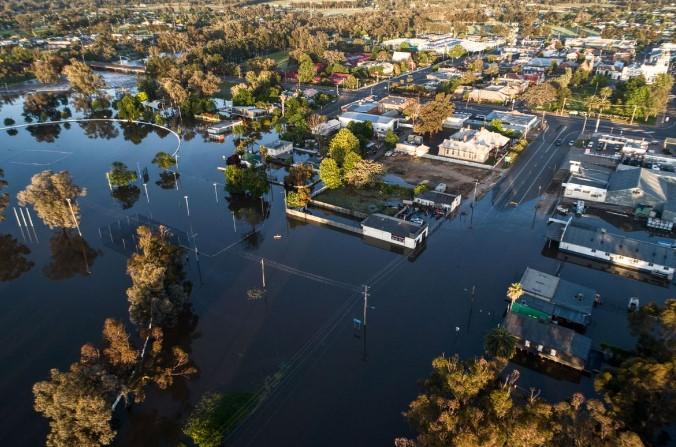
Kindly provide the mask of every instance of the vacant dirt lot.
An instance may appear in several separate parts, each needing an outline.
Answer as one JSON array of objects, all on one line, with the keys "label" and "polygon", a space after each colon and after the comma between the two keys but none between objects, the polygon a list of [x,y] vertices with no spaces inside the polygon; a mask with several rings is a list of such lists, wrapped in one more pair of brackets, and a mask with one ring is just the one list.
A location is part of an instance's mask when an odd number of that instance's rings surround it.
[{"label": "vacant dirt lot", "polygon": [[397,154],[390,157],[383,157],[379,161],[383,163],[388,173],[399,176],[409,183],[415,185],[427,180],[432,188],[439,183],[446,183],[448,193],[459,193],[466,197],[473,193],[475,178],[480,181],[477,192],[480,197],[493,186],[500,177],[502,171],[492,171],[469,167],[447,162],[409,156],[402,154]]}]

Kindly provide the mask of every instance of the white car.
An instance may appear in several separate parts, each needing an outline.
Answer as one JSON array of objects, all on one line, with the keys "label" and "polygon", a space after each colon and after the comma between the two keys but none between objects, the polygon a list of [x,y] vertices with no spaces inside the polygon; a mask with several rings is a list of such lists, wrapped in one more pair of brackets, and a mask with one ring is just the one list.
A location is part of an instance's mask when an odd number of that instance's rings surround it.
[{"label": "white car", "polygon": [[416,217],[415,217],[411,219],[411,222],[417,225],[422,225],[424,224],[424,220],[420,218]]}]

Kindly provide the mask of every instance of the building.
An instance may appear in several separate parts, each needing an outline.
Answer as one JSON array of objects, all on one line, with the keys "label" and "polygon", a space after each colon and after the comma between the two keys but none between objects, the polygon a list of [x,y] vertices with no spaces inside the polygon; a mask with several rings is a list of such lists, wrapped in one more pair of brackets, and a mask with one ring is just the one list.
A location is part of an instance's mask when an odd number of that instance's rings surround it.
[{"label": "building", "polygon": [[314,128],[312,130],[314,134],[325,137],[331,135],[331,134],[340,130],[341,126],[341,122],[337,119],[334,119],[321,123]]},{"label": "building", "polygon": [[390,95],[383,98],[378,102],[379,106],[379,110],[382,112],[393,111],[401,112],[411,105],[417,102],[415,98],[402,97],[398,96]]},{"label": "building", "polygon": [[599,137],[598,142],[604,145],[604,149],[609,146],[614,149],[619,150],[624,155],[644,155],[648,152],[649,142],[644,139],[641,140],[628,138],[624,136],[615,134],[603,134]]},{"label": "building", "polygon": [[605,202],[608,190],[609,181],[613,171],[610,168],[583,163],[579,161],[570,161],[570,176],[566,182],[562,184],[563,188],[563,197],[569,199],[596,202]]},{"label": "building", "polygon": [[658,57],[653,64],[633,64],[623,68],[620,78],[622,81],[626,81],[631,78],[641,76],[645,78],[647,84],[651,84],[654,83],[658,75],[668,73],[671,60],[669,52],[665,52]]},{"label": "building", "polygon": [[585,257],[634,270],[648,273],[661,278],[672,280],[675,266],[673,248],[620,235],[610,233],[604,228],[572,221],[564,223],[559,223],[551,221],[549,225],[555,227],[548,231],[548,239],[559,242],[559,250],[565,252]]},{"label": "building", "polygon": [[633,210],[640,206],[649,206],[656,210],[661,210],[665,207],[672,208],[676,205],[676,174],[672,172],[658,171],[651,169],[636,167],[627,167],[621,164],[619,169],[611,176],[606,197],[606,203]]},{"label": "building", "polygon": [[413,202],[424,206],[443,209],[447,212],[453,212],[461,203],[461,194],[454,194],[433,190],[428,190],[418,195],[414,198]]},{"label": "building", "polygon": [[395,149],[396,152],[400,152],[409,155],[419,157],[428,153],[429,151],[429,147],[425,145],[411,142],[401,142],[396,144]]},{"label": "building", "polygon": [[207,128],[207,132],[212,135],[219,135],[223,134],[232,130],[235,126],[242,125],[242,120],[233,120],[231,121],[222,121]]},{"label": "building", "polygon": [[398,122],[398,118],[394,117],[358,112],[345,112],[338,116],[338,119],[343,127],[347,127],[350,122],[371,122],[375,132],[382,134],[390,130],[394,131],[397,127]]},{"label": "building", "polygon": [[443,128],[448,129],[460,129],[464,127],[467,121],[471,118],[472,114],[471,113],[455,112],[445,119],[442,124]]},{"label": "building", "polygon": [[277,157],[284,154],[289,153],[293,151],[293,143],[289,141],[282,140],[278,140],[273,143],[264,146],[267,151],[267,156],[273,157]]},{"label": "building", "polygon": [[574,328],[584,329],[589,325],[595,301],[598,295],[595,290],[570,282],[555,276],[527,267],[520,281],[524,294],[511,307],[512,312],[541,319],[548,320]]},{"label": "building", "polygon": [[467,128],[463,128],[456,132],[449,138],[444,140],[439,146],[437,155],[480,163],[485,163],[495,151],[503,147],[509,143],[510,139],[498,133],[492,132],[484,128],[477,130]]},{"label": "building", "polygon": [[411,249],[414,249],[423,244],[428,235],[428,228],[427,224],[418,225],[411,222],[382,214],[375,213],[370,215],[365,219],[361,223],[363,235],[369,237],[388,242]]},{"label": "building", "polygon": [[470,53],[477,53],[499,47],[507,42],[501,38],[479,40],[461,39],[456,37],[452,34],[432,34],[411,38],[399,38],[388,40],[383,42],[384,46],[389,48],[400,49],[403,43],[409,48],[419,51],[430,51],[441,55],[445,55],[454,47],[458,45]]},{"label": "building", "polygon": [[395,63],[408,62],[412,61],[412,55],[410,52],[400,51],[394,51],[392,57],[392,62]]},{"label": "building", "polygon": [[503,128],[512,130],[526,136],[531,129],[534,128],[538,121],[537,116],[531,114],[527,114],[516,111],[502,111],[494,110],[486,116],[486,120],[490,122],[495,119],[500,120]]},{"label": "building", "polygon": [[266,116],[268,112],[266,110],[251,106],[236,106],[231,109],[231,113],[234,115],[250,119],[257,119]]},{"label": "building", "polygon": [[471,91],[468,100],[479,102],[503,103],[513,99],[525,92],[530,85],[530,81],[517,79],[501,78],[485,88],[476,88]]},{"label": "building", "polygon": [[591,350],[592,342],[590,338],[577,333],[571,329],[538,320],[534,318],[514,313],[508,312],[503,321],[503,326],[517,341],[517,350],[556,362],[578,370],[584,370]]}]

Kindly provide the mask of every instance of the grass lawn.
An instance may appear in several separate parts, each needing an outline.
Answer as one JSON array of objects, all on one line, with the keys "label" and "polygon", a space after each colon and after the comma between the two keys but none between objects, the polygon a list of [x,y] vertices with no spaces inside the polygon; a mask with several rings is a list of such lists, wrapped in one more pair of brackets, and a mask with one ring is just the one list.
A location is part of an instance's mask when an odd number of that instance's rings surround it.
[{"label": "grass lawn", "polygon": [[363,189],[357,189],[349,187],[343,187],[332,190],[326,190],[315,198],[317,200],[364,213],[384,212],[388,209],[396,208],[397,204],[404,199],[411,200],[412,190],[401,186],[380,183],[372,187]]},{"label": "grass lawn", "polygon": [[288,51],[277,51],[279,52],[272,53],[266,56],[276,61],[278,69],[283,70],[288,70],[288,64],[289,60]]}]

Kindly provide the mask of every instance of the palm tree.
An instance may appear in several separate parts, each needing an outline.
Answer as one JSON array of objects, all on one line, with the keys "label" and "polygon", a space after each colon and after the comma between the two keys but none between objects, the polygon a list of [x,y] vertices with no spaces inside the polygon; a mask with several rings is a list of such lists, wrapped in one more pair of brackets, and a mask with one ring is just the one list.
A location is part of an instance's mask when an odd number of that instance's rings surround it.
[{"label": "palm tree", "polygon": [[489,356],[499,358],[508,359],[512,358],[516,351],[516,340],[504,327],[496,327],[486,334],[484,341],[484,347],[485,351]]},{"label": "palm tree", "polygon": [[507,290],[507,296],[510,300],[510,303],[508,309],[510,312],[514,302],[520,298],[524,293],[521,283],[512,283]]}]

